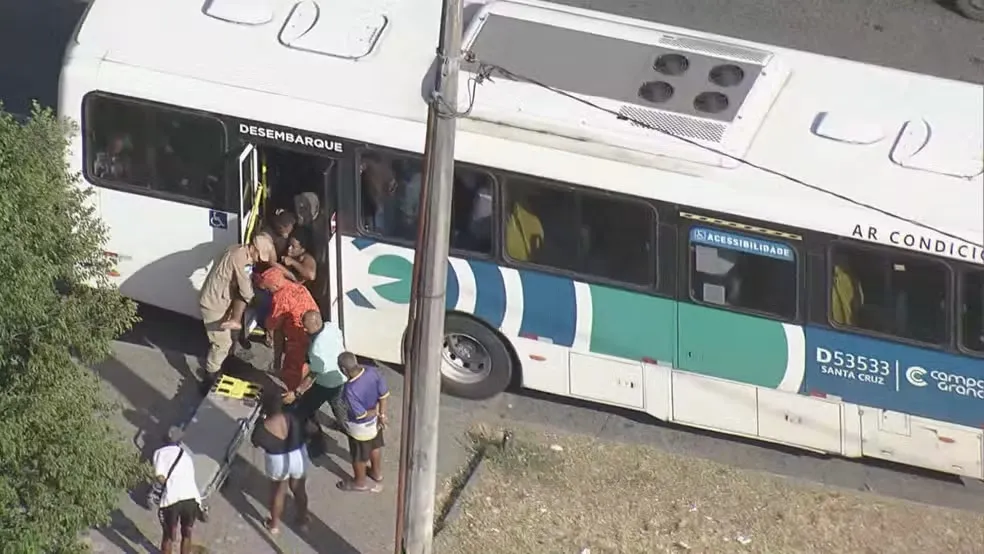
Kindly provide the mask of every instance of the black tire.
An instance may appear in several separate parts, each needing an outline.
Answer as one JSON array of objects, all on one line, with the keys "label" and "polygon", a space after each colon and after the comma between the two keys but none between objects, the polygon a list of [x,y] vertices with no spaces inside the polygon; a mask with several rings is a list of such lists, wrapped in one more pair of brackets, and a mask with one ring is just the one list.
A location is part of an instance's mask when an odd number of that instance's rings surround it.
[{"label": "black tire", "polygon": [[449,334],[463,334],[474,339],[486,350],[491,365],[481,380],[464,382],[455,379],[445,371],[444,363],[442,363],[442,388],[445,393],[462,398],[480,400],[491,398],[505,391],[511,383],[514,369],[512,356],[500,337],[486,325],[471,318],[457,315],[448,315],[445,324],[445,342]]},{"label": "black tire", "polygon": [[954,0],[954,6],[959,13],[969,19],[981,22],[984,22],[984,2],[981,0]]}]

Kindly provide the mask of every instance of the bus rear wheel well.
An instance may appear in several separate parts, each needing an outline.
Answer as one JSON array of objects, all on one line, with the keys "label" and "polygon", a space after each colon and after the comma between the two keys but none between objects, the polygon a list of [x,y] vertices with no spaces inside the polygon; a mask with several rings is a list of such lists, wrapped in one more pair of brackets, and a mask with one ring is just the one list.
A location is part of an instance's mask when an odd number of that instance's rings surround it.
[{"label": "bus rear wheel well", "polygon": [[[468,313],[450,310],[446,312],[445,337],[451,332],[457,331],[477,344],[488,355],[491,366],[485,370],[485,376],[468,382],[455,380],[442,368],[442,388],[451,395],[465,398],[478,399],[489,398],[510,388],[522,386],[522,366],[513,345],[499,330],[494,328],[484,321]],[[409,328],[404,330],[401,356],[403,363],[407,363],[407,350],[409,338]]]},{"label": "bus rear wheel well", "polygon": [[469,313],[450,310],[446,313],[446,317],[458,317],[470,319],[485,327],[501,341],[508,353],[512,364],[512,371],[510,387],[521,388],[523,381],[522,376],[523,368],[518,355],[512,342],[505,337],[499,329],[493,327],[483,320]]}]

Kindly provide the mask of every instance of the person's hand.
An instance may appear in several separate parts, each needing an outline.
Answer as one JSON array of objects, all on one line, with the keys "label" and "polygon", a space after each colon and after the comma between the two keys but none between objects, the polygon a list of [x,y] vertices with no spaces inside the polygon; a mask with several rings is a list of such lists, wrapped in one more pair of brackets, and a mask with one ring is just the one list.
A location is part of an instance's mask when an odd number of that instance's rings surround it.
[{"label": "person's hand", "polygon": [[282,396],[283,402],[286,404],[291,404],[297,399],[297,395],[295,391],[286,391]]},{"label": "person's hand", "polygon": [[379,414],[377,421],[378,423],[378,427],[380,428],[384,428],[388,426],[388,417],[384,414]]}]

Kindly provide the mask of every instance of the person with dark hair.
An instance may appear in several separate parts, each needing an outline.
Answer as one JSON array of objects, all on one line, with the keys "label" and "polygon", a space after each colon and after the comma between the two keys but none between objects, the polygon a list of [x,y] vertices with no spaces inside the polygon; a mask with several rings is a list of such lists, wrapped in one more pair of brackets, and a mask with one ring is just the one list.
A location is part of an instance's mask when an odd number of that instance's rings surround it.
[{"label": "person with dark hair", "polygon": [[155,476],[161,487],[159,506],[159,517],[162,527],[162,540],[160,549],[163,554],[170,554],[179,528],[181,536],[179,554],[190,554],[192,545],[192,531],[200,509],[200,496],[195,475],[195,469],[191,455],[186,452],[180,443],[184,432],[179,428],[172,426],[164,438],[164,445],[155,451],[152,457]]},{"label": "person with dark hair", "polygon": [[289,244],[289,238],[293,232],[298,222],[298,217],[293,213],[289,211],[281,209],[276,211],[269,221],[269,224],[261,229],[259,233],[265,233],[269,235],[273,241],[277,252],[278,259],[286,255]]},{"label": "person with dark hair", "polygon": [[301,239],[297,237],[290,237],[288,240],[288,249],[286,254],[282,259],[282,265],[290,271],[296,282],[301,283],[307,283],[315,280],[317,275],[317,262],[308,250]]},{"label": "person with dark hair", "polygon": [[348,411],[345,424],[354,478],[340,481],[336,485],[342,491],[367,492],[378,492],[382,490],[381,451],[384,445],[383,430],[388,423],[386,410],[389,393],[386,382],[374,367],[361,365],[354,354],[346,351],[338,355],[338,365],[348,378],[343,390],[343,397]]},{"label": "person with dark hair", "polygon": [[305,444],[305,436],[303,426],[299,419],[286,412],[280,394],[275,391],[265,393],[262,400],[264,419],[254,430],[251,438],[253,445],[265,451],[265,473],[271,482],[270,517],[264,524],[273,535],[278,533],[288,488],[293,494],[297,507],[298,524],[304,526],[308,519],[308,498],[306,490],[306,472],[310,463]]}]

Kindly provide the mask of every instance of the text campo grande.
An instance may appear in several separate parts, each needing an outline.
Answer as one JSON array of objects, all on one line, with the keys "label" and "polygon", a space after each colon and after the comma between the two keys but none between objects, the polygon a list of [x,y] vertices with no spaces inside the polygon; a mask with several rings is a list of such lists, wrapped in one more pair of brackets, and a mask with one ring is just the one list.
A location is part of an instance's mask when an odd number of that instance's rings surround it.
[{"label": "text campo grande", "polygon": [[924,387],[928,385],[925,379],[927,375],[934,381],[939,390],[962,396],[984,400],[984,379],[977,378],[954,374],[938,369],[927,369],[920,366],[910,366],[905,371],[905,377],[908,382],[915,387]]},{"label": "text campo grande", "polygon": [[328,140],[299,133],[268,128],[240,123],[239,128],[240,134],[244,134],[308,147],[339,153],[343,153],[343,146],[341,142],[337,141]]},{"label": "text campo grande", "polygon": [[979,263],[984,263],[984,249],[974,245],[954,240],[945,240],[918,235],[910,233],[905,233],[897,230],[887,231],[869,225],[865,226],[856,224],[852,232],[852,237],[877,242],[886,242],[899,246],[934,254],[939,254],[974,262]]}]

